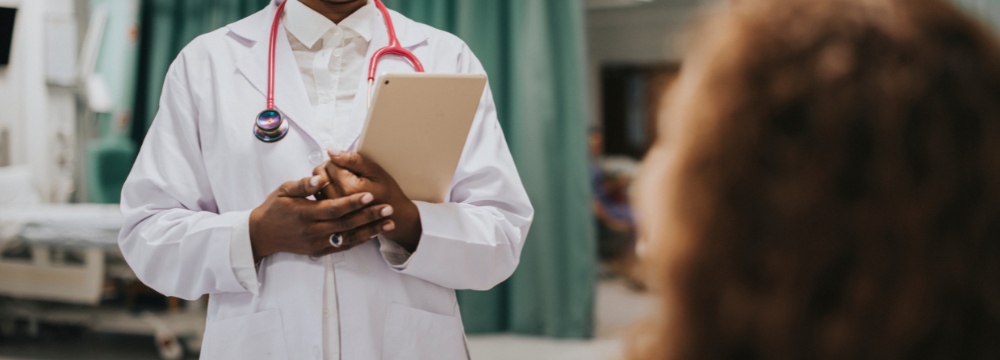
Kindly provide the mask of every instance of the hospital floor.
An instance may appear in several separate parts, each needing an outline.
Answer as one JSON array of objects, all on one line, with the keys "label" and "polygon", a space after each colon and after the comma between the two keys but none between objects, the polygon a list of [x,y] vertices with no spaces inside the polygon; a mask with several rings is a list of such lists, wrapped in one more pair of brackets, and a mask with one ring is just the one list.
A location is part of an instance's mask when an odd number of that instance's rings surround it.
[{"label": "hospital floor", "polygon": [[[591,340],[563,340],[507,335],[469,336],[470,351],[474,360],[612,360],[621,358],[623,345],[621,338],[627,334],[632,324],[653,311],[653,302],[649,295],[630,290],[621,280],[601,280],[598,286],[595,314],[596,324],[596,338]],[[113,360],[120,359],[137,360],[158,358],[152,339],[144,337],[100,334],[89,332],[70,332],[54,329],[45,332],[40,339],[0,339],[0,359],[37,360],[46,359]]]}]

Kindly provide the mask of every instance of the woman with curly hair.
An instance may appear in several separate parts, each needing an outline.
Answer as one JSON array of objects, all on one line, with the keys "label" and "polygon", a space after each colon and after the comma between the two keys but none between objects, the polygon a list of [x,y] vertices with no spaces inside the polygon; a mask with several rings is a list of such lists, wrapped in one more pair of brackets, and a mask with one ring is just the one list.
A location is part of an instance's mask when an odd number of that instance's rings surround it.
[{"label": "woman with curly hair", "polygon": [[660,139],[647,158],[638,198],[642,254],[652,285],[660,293],[662,312],[637,331],[628,356],[634,359],[1000,359],[1000,45],[987,29],[942,0],[741,0],[717,9],[700,28],[663,117]]}]

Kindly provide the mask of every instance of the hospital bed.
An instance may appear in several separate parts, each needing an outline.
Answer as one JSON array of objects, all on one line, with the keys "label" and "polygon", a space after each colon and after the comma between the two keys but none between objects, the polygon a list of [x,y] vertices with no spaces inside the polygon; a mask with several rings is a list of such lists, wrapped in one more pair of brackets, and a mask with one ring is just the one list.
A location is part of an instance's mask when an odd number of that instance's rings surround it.
[{"label": "hospital bed", "polygon": [[190,303],[182,310],[178,299],[168,299],[168,309],[164,311],[136,311],[126,306],[101,306],[101,300],[109,281],[138,284],[136,277],[124,261],[116,242],[122,219],[117,205],[77,204],[49,205],[6,206],[0,209],[0,333],[14,332],[18,321],[26,322],[28,335],[37,335],[39,323],[81,326],[95,331],[121,334],[152,335],[162,358],[175,359],[184,357],[185,349],[193,352],[199,349],[204,328],[205,300]]}]

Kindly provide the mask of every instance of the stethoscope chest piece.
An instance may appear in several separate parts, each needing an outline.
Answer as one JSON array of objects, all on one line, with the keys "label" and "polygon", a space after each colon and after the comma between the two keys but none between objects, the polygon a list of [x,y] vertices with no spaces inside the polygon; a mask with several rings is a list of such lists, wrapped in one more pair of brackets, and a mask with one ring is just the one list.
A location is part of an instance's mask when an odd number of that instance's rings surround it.
[{"label": "stethoscope chest piece", "polygon": [[272,109],[268,109],[260,113],[257,117],[254,128],[254,135],[260,140],[267,143],[277,142],[286,136],[289,130],[289,125],[283,118],[279,111]]}]

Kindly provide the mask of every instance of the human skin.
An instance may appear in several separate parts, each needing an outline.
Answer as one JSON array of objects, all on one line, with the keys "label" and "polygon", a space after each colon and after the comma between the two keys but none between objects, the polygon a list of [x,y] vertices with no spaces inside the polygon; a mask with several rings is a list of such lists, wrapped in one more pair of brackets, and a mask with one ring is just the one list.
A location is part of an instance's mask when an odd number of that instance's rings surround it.
[{"label": "human skin", "polygon": [[[303,4],[323,15],[335,23],[339,23],[368,3],[368,0],[298,0]],[[286,0],[290,2],[295,0]]]}]

